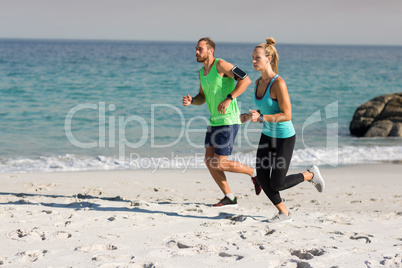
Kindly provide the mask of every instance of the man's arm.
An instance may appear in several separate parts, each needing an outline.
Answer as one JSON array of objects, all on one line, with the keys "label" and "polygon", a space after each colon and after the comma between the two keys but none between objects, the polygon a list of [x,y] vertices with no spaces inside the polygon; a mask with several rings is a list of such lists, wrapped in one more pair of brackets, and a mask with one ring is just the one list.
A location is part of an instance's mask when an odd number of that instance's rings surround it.
[{"label": "man's arm", "polygon": [[201,86],[200,84],[199,93],[193,98],[192,99],[192,104],[195,105],[200,105],[204,104],[206,100],[205,95]]},{"label": "man's arm", "polygon": [[201,105],[205,103],[206,99],[205,100],[205,95],[201,86],[200,84],[199,93],[194,97],[192,97],[188,94],[186,94],[188,95],[183,97],[183,105],[186,106],[193,104],[194,105]]},{"label": "man's arm", "polygon": [[[231,94],[232,98],[236,98],[242,94],[247,88],[251,83],[251,79],[247,76],[246,78],[242,79],[238,79],[238,81],[234,89]],[[222,60],[219,60],[217,64],[217,70],[219,74],[223,76],[227,76],[235,79],[235,77],[233,73],[232,74],[232,69],[234,66],[230,63],[226,62]],[[222,114],[224,114],[226,109],[229,105],[231,101],[231,99],[227,98],[225,100],[220,103],[218,107],[218,111]]]},{"label": "man's arm", "polygon": [[[235,98],[241,95],[247,88],[251,83],[251,79],[247,76],[246,78],[242,79],[238,79],[235,88],[231,94],[233,98]],[[225,75],[235,79],[236,80],[233,73],[232,74],[232,70],[234,66],[231,63],[221,60],[217,63],[217,70],[219,74],[224,74],[221,76]]]}]

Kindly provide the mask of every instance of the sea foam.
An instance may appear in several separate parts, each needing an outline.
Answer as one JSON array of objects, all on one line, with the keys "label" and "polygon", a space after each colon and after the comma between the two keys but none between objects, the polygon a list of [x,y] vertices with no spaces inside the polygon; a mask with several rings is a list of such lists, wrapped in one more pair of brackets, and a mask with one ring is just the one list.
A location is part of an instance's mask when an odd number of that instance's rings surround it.
[{"label": "sea foam", "polygon": [[[201,152],[193,155],[177,155],[172,152],[169,156],[159,157],[141,157],[137,155],[134,158],[123,160],[116,157],[104,156],[81,156],[70,154],[59,156],[43,156],[35,158],[24,158],[20,157],[8,158],[0,158],[0,172],[46,172],[69,171],[110,170],[123,170],[138,169],[149,170],[156,173],[159,170],[172,169],[176,169],[184,172],[188,169],[202,169],[206,167],[203,159],[205,155]],[[402,161],[402,146],[343,146],[345,147],[331,148],[328,152],[318,148],[312,149],[297,149],[294,151],[290,168],[305,168],[312,164],[330,167],[335,167],[343,165],[370,164],[385,162],[398,162]],[[237,161],[247,165],[254,166],[256,161],[256,151],[242,153],[234,153],[229,159]]]}]

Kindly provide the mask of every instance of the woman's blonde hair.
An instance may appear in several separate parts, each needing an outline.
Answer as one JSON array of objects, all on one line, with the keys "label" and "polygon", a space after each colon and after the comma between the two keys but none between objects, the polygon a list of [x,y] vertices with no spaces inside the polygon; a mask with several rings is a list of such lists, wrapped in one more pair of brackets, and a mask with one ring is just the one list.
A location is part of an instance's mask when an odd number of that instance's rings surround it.
[{"label": "woman's blonde hair", "polygon": [[276,42],[273,37],[270,37],[266,39],[266,43],[262,43],[256,46],[255,48],[263,48],[265,51],[267,57],[271,55],[272,59],[270,63],[272,68],[274,71],[274,72],[278,73],[278,71],[279,57],[276,48],[273,46],[277,43]]}]

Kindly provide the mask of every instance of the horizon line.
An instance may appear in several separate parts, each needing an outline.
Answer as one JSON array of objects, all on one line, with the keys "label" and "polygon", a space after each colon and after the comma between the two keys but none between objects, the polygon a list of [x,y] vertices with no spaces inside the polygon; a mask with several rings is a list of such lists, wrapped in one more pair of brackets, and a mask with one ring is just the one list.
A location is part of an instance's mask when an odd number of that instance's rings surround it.
[{"label": "horizon line", "polygon": [[[144,40],[146,39],[141,40],[133,39],[98,39],[96,38],[92,39],[70,38],[49,38],[15,37],[0,37],[0,40],[22,40],[31,41],[29,40],[36,41],[90,41],[97,42],[95,41],[108,42],[144,42],[167,43],[196,43],[197,40],[193,41],[175,40]],[[388,44],[341,44],[319,43],[292,43],[287,42],[281,43],[276,45],[300,45],[323,46],[365,46],[370,47],[368,46],[377,47],[401,47],[402,45]],[[256,44],[253,42],[229,41],[214,41],[216,42],[226,44]]]}]

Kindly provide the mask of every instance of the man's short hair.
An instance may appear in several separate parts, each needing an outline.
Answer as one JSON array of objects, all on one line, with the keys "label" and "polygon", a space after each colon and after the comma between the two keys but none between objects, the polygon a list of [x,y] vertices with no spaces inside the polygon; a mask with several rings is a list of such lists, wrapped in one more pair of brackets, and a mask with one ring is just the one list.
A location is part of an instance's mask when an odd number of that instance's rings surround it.
[{"label": "man's short hair", "polygon": [[198,43],[202,41],[205,41],[208,47],[208,48],[212,48],[215,52],[215,46],[216,48],[215,42],[209,37],[205,37],[201,38],[198,42]]}]

